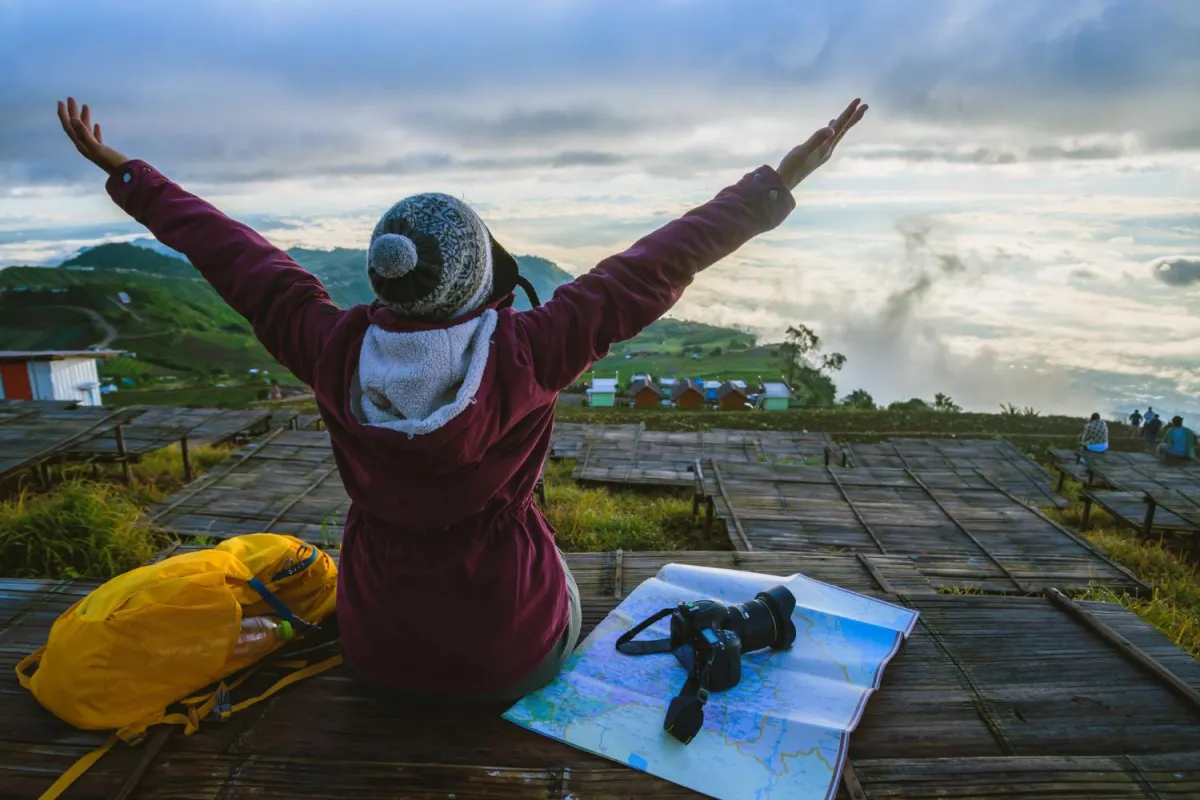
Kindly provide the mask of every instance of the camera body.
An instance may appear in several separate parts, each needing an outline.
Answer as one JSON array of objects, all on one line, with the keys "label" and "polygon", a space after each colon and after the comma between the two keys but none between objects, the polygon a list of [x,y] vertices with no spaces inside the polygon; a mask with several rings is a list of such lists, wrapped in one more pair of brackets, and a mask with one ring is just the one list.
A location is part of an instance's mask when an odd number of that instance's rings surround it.
[{"label": "camera body", "polygon": [[[742,654],[766,648],[778,650],[790,648],[795,641],[796,629],[791,617],[795,607],[795,598],[785,586],[778,585],[757,594],[753,600],[730,606],[716,600],[704,600],[681,603],[674,608],[663,609],[622,634],[616,642],[616,650],[630,656],[671,652],[689,674],[681,693],[671,700],[664,719],[664,729],[684,744],[689,744],[703,726],[703,708],[710,692],[726,691],[740,683]],[[654,623],[670,615],[670,638],[634,642],[635,637]]]},{"label": "camera body", "polygon": [[741,639],[737,632],[728,626],[730,608],[719,601],[706,600],[681,604],[672,614],[670,621],[672,653],[689,674],[708,668],[708,690],[720,692],[733,688],[740,682],[742,646]]}]

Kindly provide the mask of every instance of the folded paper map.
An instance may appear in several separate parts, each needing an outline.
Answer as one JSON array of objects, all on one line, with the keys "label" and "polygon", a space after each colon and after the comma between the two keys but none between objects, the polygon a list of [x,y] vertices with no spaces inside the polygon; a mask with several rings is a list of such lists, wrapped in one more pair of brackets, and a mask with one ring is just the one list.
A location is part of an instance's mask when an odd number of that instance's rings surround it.
[{"label": "folded paper map", "polygon": [[[883,670],[911,632],[918,617],[917,612],[798,575],[783,577],[670,563],[630,594],[578,647],[555,682],[517,702],[504,718],[534,731],[716,798],[834,798],[851,733],[857,726],[869,697],[880,685]],[[757,592],[782,583],[795,595],[796,640],[791,650],[763,650],[743,655],[741,682],[731,690],[711,694],[705,709],[704,728],[687,746],[663,731],[664,711],[688,676],[672,653],[634,657],[616,652],[615,642],[624,631],[658,611],[685,601],[714,598],[731,605],[752,600]],[[669,637],[669,621],[663,619],[638,638]]]}]

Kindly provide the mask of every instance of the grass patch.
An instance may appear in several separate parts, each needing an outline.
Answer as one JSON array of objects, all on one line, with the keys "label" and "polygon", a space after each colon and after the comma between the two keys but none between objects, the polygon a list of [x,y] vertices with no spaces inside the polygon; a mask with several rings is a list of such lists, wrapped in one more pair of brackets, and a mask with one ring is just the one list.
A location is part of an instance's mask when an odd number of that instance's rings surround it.
[{"label": "grass patch", "polygon": [[729,550],[731,544],[717,525],[711,534],[704,533],[702,521],[692,516],[690,495],[617,491],[579,486],[571,477],[576,463],[568,460],[548,464],[546,472],[547,517],[556,530],[556,538],[560,548],[569,552],[596,552],[617,550]]},{"label": "grass patch", "polygon": [[[1126,566],[1140,579],[1153,588],[1150,597],[1140,597],[1102,587],[1095,587],[1083,595],[1082,599],[1118,603],[1161,632],[1180,648],[1200,660],[1200,570],[1183,555],[1170,548],[1163,539],[1151,540],[1141,538],[1138,532],[1121,525],[1103,509],[1093,506],[1089,529],[1081,534],[1107,553],[1113,560]],[[1045,513],[1063,524],[1078,528],[1083,506],[1077,502],[1063,510],[1051,509]],[[1068,482],[1063,495],[1078,497],[1079,483]]]},{"label": "grass patch", "polygon": [[115,485],[104,482],[72,479],[57,486],[54,492],[42,496],[23,492],[16,499],[0,505],[0,574],[20,578],[108,578],[143,564],[153,556],[161,542],[144,520],[143,510],[134,499]]},{"label": "grass patch", "polygon": [[1200,658],[1200,576],[1195,565],[1187,563],[1182,556],[1163,546],[1162,541],[1142,541],[1131,531],[1105,528],[1086,531],[1084,535],[1152,586],[1153,594],[1146,598],[1115,592],[1105,587],[1097,587],[1085,595],[1084,599],[1115,602],[1132,611],[1196,658]]},{"label": "grass patch", "polygon": [[[177,444],[146,455],[133,466],[133,484],[128,486],[119,480],[120,466],[106,464],[94,470],[85,465],[68,466],[48,494],[27,486],[13,499],[0,503],[0,575],[7,577],[53,579],[80,577],[106,579],[146,563],[170,541],[150,523],[145,510],[184,486],[181,446]],[[194,475],[200,475],[225,460],[232,451],[229,447],[191,446],[190,452]]]},{"label": "grass patch", "polygon": [[[134,484],[133,490],[145,506],[158,502],[180,489],[185,485],[181,445],[177,443],[145,455],[133,467]],[[233,451],[232,446],[189,445],[189,454],[194,478],[199,477],[228,458]]]}]

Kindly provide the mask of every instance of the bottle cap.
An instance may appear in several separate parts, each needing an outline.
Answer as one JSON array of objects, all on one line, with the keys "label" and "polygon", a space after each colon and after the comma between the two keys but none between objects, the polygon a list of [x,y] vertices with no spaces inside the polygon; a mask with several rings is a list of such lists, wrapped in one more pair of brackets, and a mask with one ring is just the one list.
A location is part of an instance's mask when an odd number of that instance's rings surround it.
[{"label": "bottle cap", "polygon": [[288,621],[284,620],[279,623],[277,630],[279,638],[284,641],[290,640],[293,636],[294,632],[291,623]]}]

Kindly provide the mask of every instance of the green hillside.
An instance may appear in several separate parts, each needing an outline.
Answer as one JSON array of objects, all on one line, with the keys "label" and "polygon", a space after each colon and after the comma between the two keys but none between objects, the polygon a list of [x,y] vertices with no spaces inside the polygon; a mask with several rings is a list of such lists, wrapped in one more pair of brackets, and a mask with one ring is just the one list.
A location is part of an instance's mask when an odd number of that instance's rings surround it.
[{"label": "green hillside", "polygon": [[[105,342],[110,325],[118,335],[106,345],[136,354],[136,358],[121,358],[103,365],[107,374],[144,380],[168,374],[193,379],[224,373],[232,375],[244,374],[250,368],[279,369],[254,337],[249,324],[225,304],[213,289],[199,278],[161,277],[106,268],[93,271],[62,268],[14,267],[0,273],[0,349],[77,349]],[[131,300],[127,307],[118,300],[118,292],[125,292]]]},{"label": "green hillside", "polygon": [[[0,270],[0,349],[79,349],[101,344],[134,354],[105,363],[101,370],[110,377],[132,379],[138,386],[157,386],[168,375],[190,384],[224,382],[257,367],[287,376],[255,339],[249,324],[227,306],[187,262],[132,244],[110,244],[90,249],[69,261],[70,268],[16,267]],[[597,366],[597,371],[630,376],[636,372],[750,379],[778,372],[771,348],[756,348],[753,335],[725,328],[691,322],[659,320],[631,342],[616,345],[612,355]],[[294,249],[289,254],[324,282],[335,301],[343,307],[372,300],[364,269],[365,251],[342,248],[329,251]],[[520,256],[521,267],[544,302],[571,276],[552,262],[535,256]],[[517,308],[529,307],[523,292],[517,291]],[[122,291],[131,299],[127,306],[118,299]]]},{"label": "green hillside", "polygon": [[124,243],[108,243],[84,250],[78,255],[62,263],[64,267],[75,266],[136,271],[154,275],[195,278],[199,275],[188,262],[155,252],[151,250]]}]

